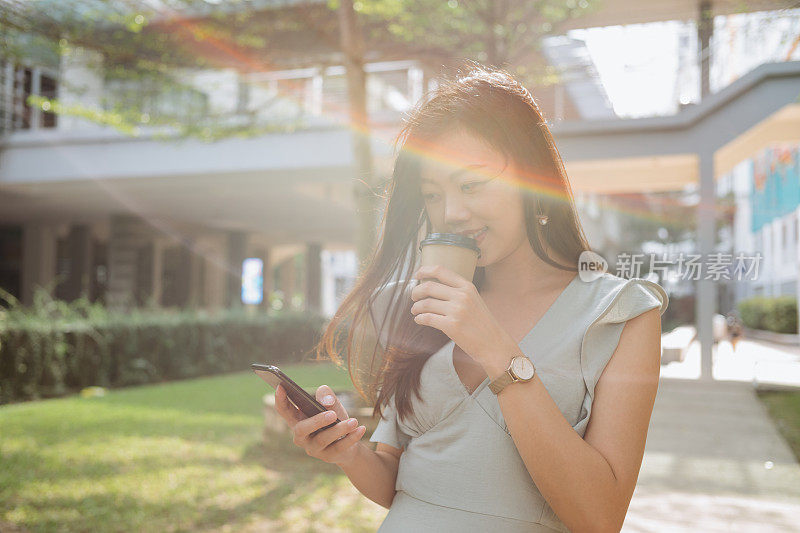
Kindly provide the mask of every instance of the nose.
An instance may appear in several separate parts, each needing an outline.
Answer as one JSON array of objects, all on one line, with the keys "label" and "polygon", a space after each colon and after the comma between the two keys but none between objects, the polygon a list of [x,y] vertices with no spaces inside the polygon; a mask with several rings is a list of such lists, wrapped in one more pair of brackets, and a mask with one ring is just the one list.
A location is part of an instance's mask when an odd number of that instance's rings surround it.
[{"label": "nose", "polygon": [[469,220],[470,216],[470,212],[466,207],[460,195],[456,194],[451,194],[446,196],[445,203],[445,224],[452,228],[462,226],[465,221]]}]

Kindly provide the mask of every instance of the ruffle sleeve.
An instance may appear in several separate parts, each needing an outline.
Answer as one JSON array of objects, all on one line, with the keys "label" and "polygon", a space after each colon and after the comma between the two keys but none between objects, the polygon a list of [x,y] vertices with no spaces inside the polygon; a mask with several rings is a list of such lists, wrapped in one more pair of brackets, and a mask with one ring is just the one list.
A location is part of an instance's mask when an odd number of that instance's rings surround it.
[{"label": "ruffle sleeve", "polygon": [[398,422],[396,409],[394,401],[394,396],[392,396],[387,405],[382,410],[382,417],[378,422],[377,426],[369,440],[372,442],[380,442],[391,445],[396,448],[406,448],[412,437],[402,430]]},{"label": "ruffle sleeve", "polygon": [[579,420],[573,427],[582,437],[588,425],[596,385],[602,373],[617,347],[625,322],[647,311],[658,307],[662,315],[667,308],[669,301],[666,291],[657,283],[639,278],[633,278],[624,281],[603,300],[598,308],[600,312],[587,328],[582,339],[580,351],[580,363],[586,390]]}]

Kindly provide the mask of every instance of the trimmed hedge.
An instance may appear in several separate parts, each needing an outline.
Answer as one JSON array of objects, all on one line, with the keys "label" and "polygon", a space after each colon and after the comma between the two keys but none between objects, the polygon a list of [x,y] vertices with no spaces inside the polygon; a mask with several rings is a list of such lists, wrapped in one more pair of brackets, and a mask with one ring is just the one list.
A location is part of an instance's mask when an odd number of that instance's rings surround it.
[{"label": "trimmed hedge", "polygon": [[193,312],[166,313],[162,312],[119,315],[104,314],[67,321],[32,317],[26,320],[0,321],[0,403],[63,395],[90,386],[114,387],[188,378],[249,369],[250,362],[297,362],[311,355],[313,348],[320,338],[327,320],[320,315],[297,311],[289,311],[276,314],[250,314],[239,309],[211,315]]},{"label": "trimmed hedge", "polygon": [[798,315],[797,302],[794,296],[784,296],[771,298],[758,296],[743,300],[737,306],[743,322],[748,328],[766,330],[781,333],[798,334]]}]

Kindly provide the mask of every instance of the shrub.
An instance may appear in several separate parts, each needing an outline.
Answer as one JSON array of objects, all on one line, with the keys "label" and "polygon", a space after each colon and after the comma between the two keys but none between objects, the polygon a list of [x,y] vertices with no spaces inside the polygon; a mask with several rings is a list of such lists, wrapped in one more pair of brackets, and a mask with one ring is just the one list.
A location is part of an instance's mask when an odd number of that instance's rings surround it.
[{"label": "shrub", "polygon": [[753,329],[766,329],[765,320],[768,298],[757,296],[739,302],[737,307],[741,316],[744,325]]},{"label": "shrub", "polygon": [[745,326],[754,329],[768,330],[779,333],[798,333],[797,303],[794,296],[784,296],[772,298],[759,296],[743,300],[738,305],[738,309]]},{"label": "shrub", "polygon": [[212,314],[201,311],[135,311],[128,313],[114,313],[84,301],[72,304],[42,300],[30,310],[17,305],[0,315],[0,403],[61,395],[90,386],[113,387],[187,378],[248,369],[251,362],[294,362],[312,358],[312,349],[320,338],[326,319],[318,314],[298,311],[249,313],[242,309],[226,310]]},{"label": "shrub", "polygon": [[767,310],[765,322],[766,327],[771,331],[790,334],[798,332],[797,300],[792,296],[783,296],[773,299]]}]

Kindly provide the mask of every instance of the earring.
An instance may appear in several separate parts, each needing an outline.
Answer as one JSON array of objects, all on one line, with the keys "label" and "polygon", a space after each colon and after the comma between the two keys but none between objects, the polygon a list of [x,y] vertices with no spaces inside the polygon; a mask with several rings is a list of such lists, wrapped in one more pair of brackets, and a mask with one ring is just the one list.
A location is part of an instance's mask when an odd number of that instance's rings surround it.
[{"label": "earring", "polygon": [[539,224],[543,226],[547,224],[548,223],[549,217],[546,215],[541,215],[537,216],[539,223]]}]

